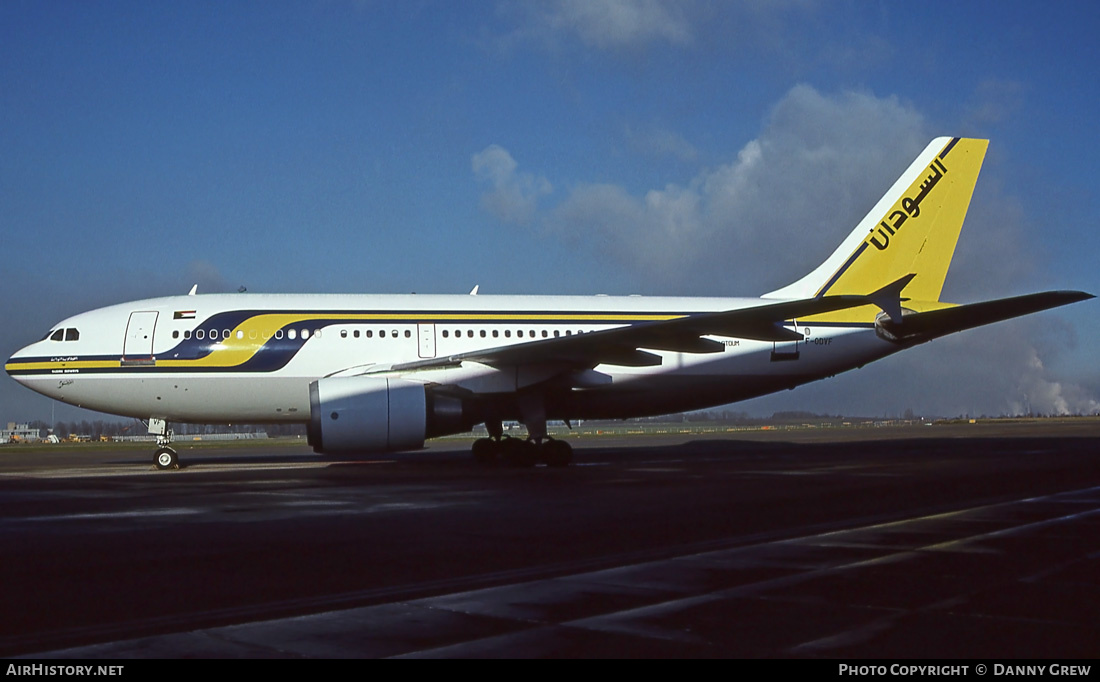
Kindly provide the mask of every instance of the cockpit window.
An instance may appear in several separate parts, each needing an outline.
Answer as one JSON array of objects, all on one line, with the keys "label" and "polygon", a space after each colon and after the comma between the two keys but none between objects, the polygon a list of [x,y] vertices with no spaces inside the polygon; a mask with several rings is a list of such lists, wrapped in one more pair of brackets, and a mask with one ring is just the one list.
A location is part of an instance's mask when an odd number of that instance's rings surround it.
[{"label": "cockpit window", "polygon": [[46,333],[42,339],[42,340],[46,340],[51,338],[55,332],[56,331],[51,329],[51,330]]},{"label": "cockpit window", "polygon": [[79,340],[80,336],[78,329],[74,328],[67,328],[52,330],[47,334],[44,340],[47,339],[54,341],[75,341]]}]

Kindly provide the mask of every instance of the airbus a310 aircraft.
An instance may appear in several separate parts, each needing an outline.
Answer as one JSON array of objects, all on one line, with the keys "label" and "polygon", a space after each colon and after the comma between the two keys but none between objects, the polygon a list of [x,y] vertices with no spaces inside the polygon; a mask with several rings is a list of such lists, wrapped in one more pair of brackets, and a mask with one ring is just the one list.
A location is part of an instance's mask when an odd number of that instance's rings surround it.
[{"label": "airbus a310 aircraft", "polygon": [[[825,262],[800,280],[758,298],[723,298],[429,295],[295,295],[217,294],[158,298],[108,307],[70,317],[8,359],[5,371],[30,389],[72,405],[148,420],[150,433],[157,434],[156,466],[178,468],[168,422],[226,423],[303,422],[315,451],[328,454],[386,452],[421,448],[426,438],[468,431],[484,422],[489,435],[472,445],[477,460],[564,466],[573,458],[569,444],[547,437],[546,421],[647,416],[721,405],[785,389],[849,370],[944,335],[1093,297],[1085,292],[1056,291],[963,305],[938,300],[988,144],[986,140],[943,138],[933,140]],[[504,420],[519,420],[528,428],[528,440],[502,437]]]}]

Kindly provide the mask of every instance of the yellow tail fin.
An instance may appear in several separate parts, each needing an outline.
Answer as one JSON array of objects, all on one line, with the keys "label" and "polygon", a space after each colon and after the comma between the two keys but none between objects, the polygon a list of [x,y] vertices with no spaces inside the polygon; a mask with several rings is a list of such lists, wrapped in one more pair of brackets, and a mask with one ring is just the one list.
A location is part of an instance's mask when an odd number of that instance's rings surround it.
[{"label": "yellow tail fin", "polygon": [[765,295],[769,298],[808,298],[826,295],[856,294],[865,295],[911,274],[915,275],[903,291],[904,298],[931,303],[938,301],[988,144],[987,140],[955,138],[936,138],[929,145],[829,258],[810,274],[793,284]]}]

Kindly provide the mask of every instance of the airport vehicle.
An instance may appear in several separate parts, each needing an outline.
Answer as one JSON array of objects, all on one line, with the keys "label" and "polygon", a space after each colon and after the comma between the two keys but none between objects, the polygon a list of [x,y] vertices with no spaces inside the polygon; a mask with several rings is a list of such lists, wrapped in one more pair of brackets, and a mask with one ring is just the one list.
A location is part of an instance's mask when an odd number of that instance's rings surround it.
[{"label": "airport vehicle", "polygon": [[[5,370],[23,385],[55,399],[100,411],[148,419],[149,430],[158,436],[157,467],[178,467],[168,422],[227,423],[304,422],[314,449],[321,453],[386,452],[420,448],[429,437],[464,432],[483,422],[490,434],[472,445],[477,460],[567,465],[573,456],[569,445],[547,436],[546,420],[632,417],[699,409],[746,399],[834,375],[940,336],[1093,297],[1080,291],[1055,291],[958,306],[938,300],[988,144],[984,139],[940,138],[932,141],[826,261],[800,280],[758,298],[723,298],[435,295],[331,295],[195,294],[146,300],[103,308],[68,318],[10,358]],[[505,420],[519,420],[529,429],[527,441],[504,436]]]}]

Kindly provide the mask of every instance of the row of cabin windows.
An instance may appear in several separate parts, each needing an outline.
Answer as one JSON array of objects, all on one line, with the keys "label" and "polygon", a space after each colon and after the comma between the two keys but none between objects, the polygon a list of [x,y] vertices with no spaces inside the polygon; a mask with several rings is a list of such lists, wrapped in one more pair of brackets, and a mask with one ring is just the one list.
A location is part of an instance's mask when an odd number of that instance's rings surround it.
[{"label": "row of cabin windows", "polygon": [[[479,333],[480,338],[500,338],[501,330],[495,329],[489,331],[482,329]],[[451,334],[456,338],[463,338],[464,330],[449,330],[445,329],[441,332],[442,338],[450,338]],[[554,338],[564,335],[569,336],[574,333],[570,330],[563,331],[554,330],[552,334]],[[527,338],[537,339],[538,335],[535,330],[527,330]],[[465,330],[465,338],[475,338],[475,330]],[[502,335],[506,338],[512,338],[512,329],[504,329]],[[525,338],[525,330],[516,330],[516,338]],[[551,334],[548,330],[542,330],[541,334],[542,338],[550,338]],[[360,338],[360,330],[352,330],[351,335],[355,338]],[[340,332],[342,338],[348,338],[349,332],[345,329]],[[373,334],[370,329],[364,332],[366,338],[372,338]],[[411,331],[405,329],[404,338],[411,338]],[[378,333],[380,338],[386,338],[386,332],[383,330]],[[391,331],[392,337],[397,338],[399,332]],[[578,330],[578,334],[583,333]]]},{"label": "row of cabin windows", "polygon": [[[185,329],[182,333],[183,340],[194,338],[200,340],[208,338],[215,341],[228,339],[234,335],[230,330],[211,330],[207,332],[201,328],[193,332]],[[284,339],[284,330],[280,329],[273,333],[266,330],[262,331],[252,330],[248,331],[248,337],[253,340],[261,338],[265,340],[273,337],[277,339]],[[302,329],[300,333],[302,339],[309,339],[311,335],[321,338],[321,330]],[[292,340],[297,338],[299,333],[295,328],[285,331],[285,337]],[[236,339],[245,339],[245,333],[242,329],[235,332]],[[173,330],[172,339],[179,339],[181,335],[180,330]]]},{"label": "row of cabin windows", "polygon": [[[362,335],[366,338],[373,338],[374,334],[373,330],[369,330],[362,331]],[[360,330],[357,329],[350,332],[354,338],[360,338],[361,334]],[[391,330],[389,333],[390,337],[394,338],[398,338],[399,334],[397,330]],[[386,330],[379,330],[378,333],[379,338],[386,338],[387,334]],[[404,330],[403,334],[405,338],[412,338],[411,330]],[[347,329],[345,329],[340,332],[341,338],[347,338],[349,334]]]},{"label": "row of cabin windows", "polygon": [[[196,339],[225,340],[234,335],[229,329],[204,331],[202,328],[194,331],[185,329],[182,333],[182,339]],[[250,339],[284,338],[284,330],[280,329],[274,332],[251,330],[248,335]],[[465,338],[475,338],[475,331],[471,329],[465,330],[450,330],[444,329],[441,333],[443,338],[462,338],[465,333]],[[76,340],[80,337],[76,329],[59,330],[48,337],[54,340],[61,340],[60,333],[65,332],[65,340]],[[552,333],[545,329],[541,331],[541,338],[568,336],[574,335],[572,330],[563,331],[555,329]],[[352,338],[373,338],[375,331],[354,329],[351,333]],[[499,338],[502,330],[494,329],[489,331],[482,329],[476,334],[482,338]],[[534,330],[524,330],[520,329],[515,331],[516,337],[534,339],[540,335]],[[303,329],[300,333],[302,339],[308,339],[312,335],[320,339],[322,330]],[[286,337],[292,340],[297,338],[299,332],[293,328],[285,332]],[[506,338],[512,338],[512,329],[504,329],[502,335]],[[243,329],[235,332],[236,339],[244,339],[245,335]],[[389,330],[388,337],[399,338],[399,331]],[[173,330],[172,339],[180,339],[181,330]],[[377,332],[379,338],[387,338],[387,331],[383,329]],[[341,338],[348,338],[349,331],[345,329],[340,331]],[[403,334],[404,338],[412,338],[411,330],[404,330]],[[584,333],[578,330],[577,334]]]},{"label": "row of cabin windows", "polygon": [[[561,331],[556,329],[551,332],[545,329],[541,331],[541,338],[559,337],[563,335],[567,336],[571,336],[574,332],[570,330]],[[443,338],[449,338],[453,332],[454,338],[463,338],[464,330],[450,330],[444,329],[441,333]],[[526,338],[536,339],[540,335],[534,330],[526,330]],[[519,329],[515,331],[516,338],[525,338],[525,330]],[[506,338],[511,338],[512,334],[512,329],[504,329],[502,335]],[[494,329],[490,331],[492,338],[499,338],[500,334],[500,330]],[[475,334],[474,330],[465,330],[465,334],[466,338],[474,338]],[[487,338],[488,335],[486,330],[482,329],[479,333],[480,338]],[[584,333],[577,330],[577,334]]]}]

